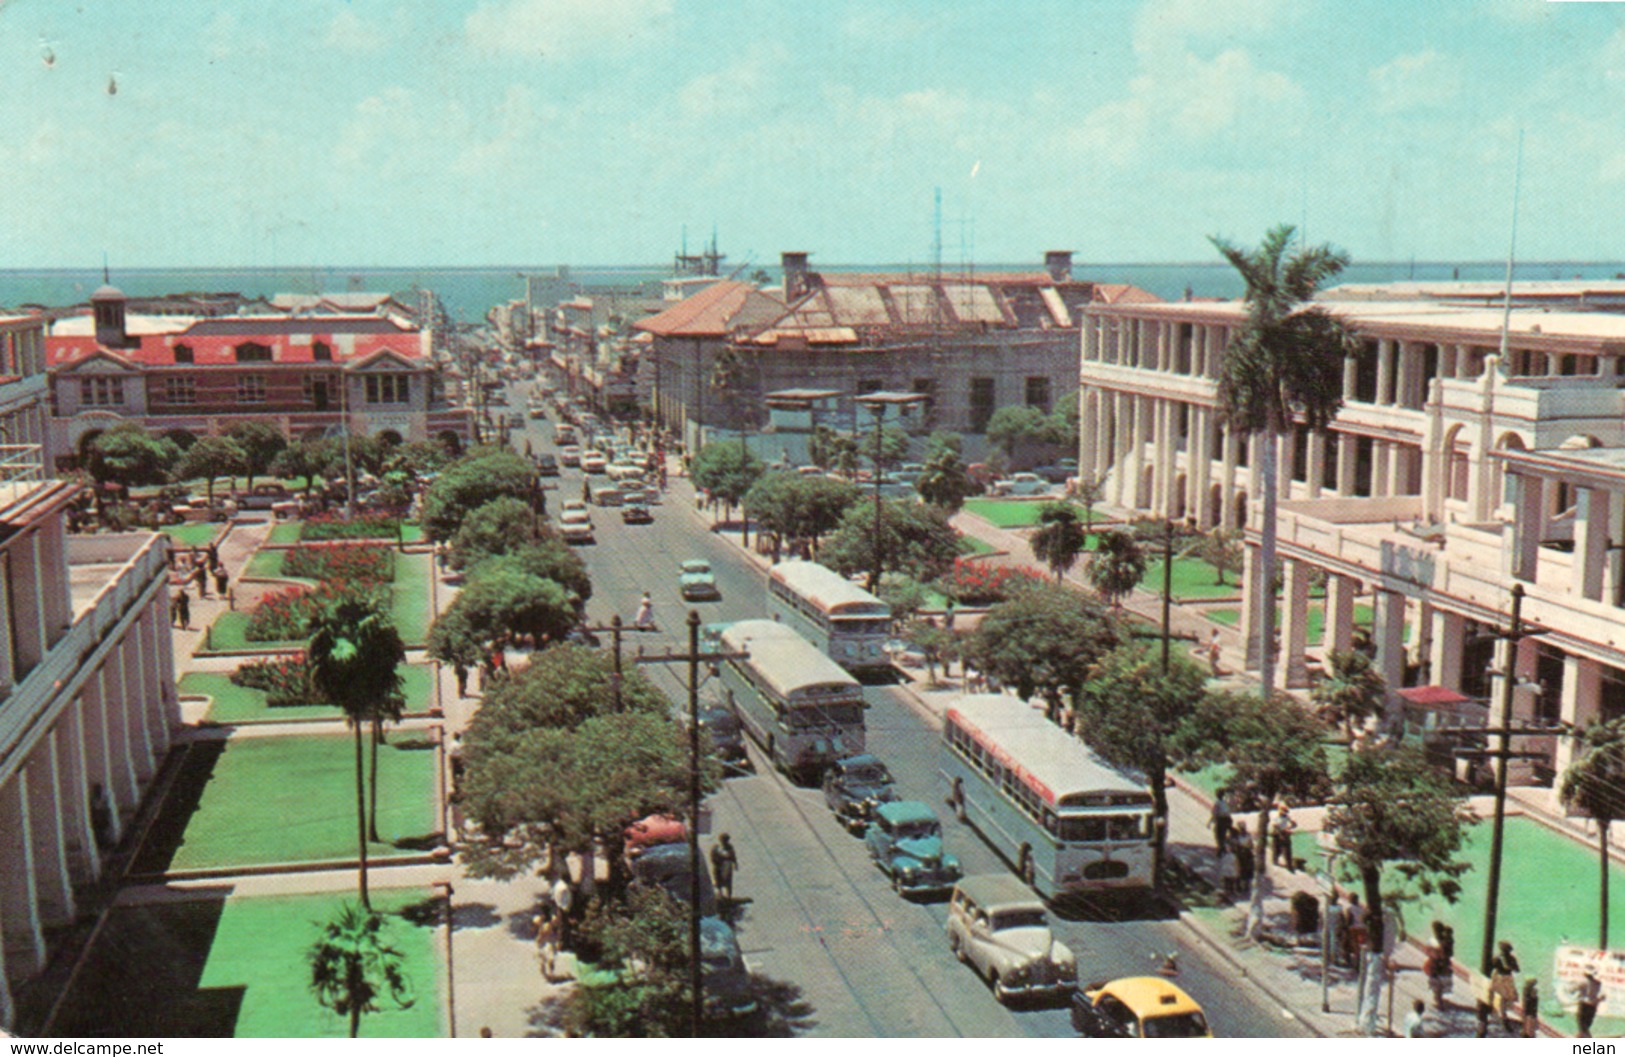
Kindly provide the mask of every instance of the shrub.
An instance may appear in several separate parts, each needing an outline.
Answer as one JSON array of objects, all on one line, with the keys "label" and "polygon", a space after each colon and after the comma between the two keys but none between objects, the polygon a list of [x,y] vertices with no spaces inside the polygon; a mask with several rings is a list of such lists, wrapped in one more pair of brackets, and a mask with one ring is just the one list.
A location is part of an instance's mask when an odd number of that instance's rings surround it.
[{"label": "shrub", "polygon": [[310,541],[372,539],[396,539],[400,534],[402,519],[388,514],[375,513],[358,515],[347,519],[338,514],[321,514],[304,519],[301,540]]},{"label": "shrub", "polygon": [[296,587],[267,596],[252,610],[244,637],[253,642],[286,641],[304,639],[309,635],[309,626],[313,619],[344,600],[355,598],[370,598],[375,604],[382,604],[385,589],[344,582],[325,582],[312,589]]},{"label": "shrub", "polygon": [[1007,600],[1013,592],[1034,582],[1046,583],[1044,574],[1030,567],[995,565],[982,561],[962,559],[955,559],[953,568],[937,581],[937,589],[961,605],[990,605]]},{"label": "shrub", "polygon": [[394,576],[394,554],[386,548],[351,544],[314,547],[296,547],[286,553],[282,570],[286,575],[325,582],[330,581],[352,582],[367,585],[375,585],[389,582]]},{"label": "shrub", "polygon": [[276,707],[324,704],[311,681],[309,666],[304,654],[300,653],[289,657],[252,661],[239,666],[230,676],[231,682],[237,685],[265,691],[268,705]]}]

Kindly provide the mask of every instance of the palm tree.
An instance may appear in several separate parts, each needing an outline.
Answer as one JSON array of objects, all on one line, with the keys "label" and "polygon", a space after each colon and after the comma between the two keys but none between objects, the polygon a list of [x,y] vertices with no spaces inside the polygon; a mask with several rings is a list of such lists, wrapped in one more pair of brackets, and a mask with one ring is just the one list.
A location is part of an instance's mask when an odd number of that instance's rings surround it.
[{"label": "palm tree", "polygon": [[1625,716],[1608,721],[1591,725],[1582,732],[1577,753],[1561,776],[1559,795],[1566,807],[1582,812],[1597,823],[1600,863],[1600,898],[1599,949],[1607,950],[1609,918],[1609,832],[1612,821],[1625,817]]},{"label": "palm tree", "polygon": [[1274,665],[1272,633],[1275,617],[1274,579],[1276,562],[1277,448],[1281,436],[1299,418],[1310,430],[1323,430],[1342,405],[1343,358],[1355,348],[1349,330],[1322,308],[1308,303],[1323,283],[1339,274],[1348,265],[1348,255],[1327,245],[1300,248],[1288,255],[1295,229],[1287,223],[1270,229],[1257,249],[1247,251],[1218,236],[1209,240],[1245,281],[1248,320],[1227,348],[1218,385],[1218,406],[1227,425],[1236,430],[1261,436],[1260,485],[1262,492],[1261,573],[1257,628],[1263,692],[1267,694],[1273,685]]},{"label": "palm tree", "polygon": [[1096,550],[1086,570],[1086,576],[1092,587],[1115,608],[1133,589],[1145,575],[1147,563],[1139,544],[1130,533],[1117,530],[1105,530],[1098,536]]},{"label": "palm tree", "polygon": [[1042,508],[1038,516],[1038,528],[1029,541],[1035,557],[1049,567],[1059,583],[1087,546],[1087,534],[1076,507],[1069,503],[1049,503]]},{"label": "palm tree", "polygon": [[346,902],[332,920],[323,926],[321,936],[308,952],[311,974],[310,986],[320,1004],[349,1019],[350,1038],[358,1038],[361,1014],[381,1011],[377,1001],[384,992],[400,1008],[408,1008],[413,1001],[403,967],[405,955],[383,940],[383,916],[362,906]]},{"label": "palm tree", "polygon": [[1381,711],[1386,696],[1386,685],[1380,673],[1375,670],[1371,657],[1360,651],[1333,650],[1328,655],[1325,675],[1311,690],[1311,699],[1328,719],[1340,724],[1351,743],[1353,724]]},{"label": "palm tree", "polygon": [[915,485],[916,490],[925,502],[950,514],[957,513],[963,506],[965,499],[980,492],[981,488],[972,481],[958,454],[945,448],[936,452],[929,457]]},{"label": "palm tree", "polygon": [[363,769],[363,726],[382,715],[399,715],[401,708],[401,679],[397,667],[405,661],[405,650],[396,628],[372,601],[349,597],[312,620],[312,634],[307,653],[313,683],[326,700],[342,708],[355,736],[355,763],[359,858],[359,890],[363,906],[371,909],[367,883],[367,838],[366,784]]}]

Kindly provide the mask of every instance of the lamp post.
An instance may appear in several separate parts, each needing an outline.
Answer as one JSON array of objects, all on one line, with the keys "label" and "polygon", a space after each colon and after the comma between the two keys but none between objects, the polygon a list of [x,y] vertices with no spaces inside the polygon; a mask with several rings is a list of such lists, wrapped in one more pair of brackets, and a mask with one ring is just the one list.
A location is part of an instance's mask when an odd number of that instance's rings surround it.
[{"label": "lamp post", "polygon": [[874,424],[872,457],[874,516],[873,536],[874,540],[873,565],[866,588],[872,593],[878,589],[882,572],[884,553],[883,510],[881,487],[881,449],[886,408],[891,405],[897,407],[901,415],[907,407],[921,403],[926,399],[922,394],[873,392],[855,397],[855,403],[866,407],[874,414]]}]

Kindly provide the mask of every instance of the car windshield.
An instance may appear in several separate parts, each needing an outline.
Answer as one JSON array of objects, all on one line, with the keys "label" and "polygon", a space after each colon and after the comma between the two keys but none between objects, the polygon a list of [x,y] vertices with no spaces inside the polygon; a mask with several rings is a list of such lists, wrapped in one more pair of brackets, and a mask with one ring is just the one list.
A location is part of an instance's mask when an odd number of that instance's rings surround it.
[{"label": "car windshield", "polygon": [[891,783],[894,779],[883,765],[876,763],[849,768],[846,772],[847,781],[856,784],[874,785]]},{"label": "car windshield", "polygon": [[939,826],[934,822],[916,822],[898,826],[894,831],[897,839],[923,839],[938,836]]},{"label": "car windshield", "polygon": [[1046,927],[1047,923],[1043,908],[1033,907],[1001,911],[995,914],[993,920],[993,929],[998,930],[1038,927]]},{"label": "car windshield", "polygon": [[1091,815],[1062,815],[1059,820],[1058,836],[1061,840],[1071,843],[1095,843],[1109,841],[1129,841],[1145,839],[1148,835],[1147,822],[1149,816],[1142,814],[1120,814],[1114,815],[1095,814]]},{"label": "car windshield", "polygon": [[1143,1020],[1144,1038],[1194,1038],[1205,1037],[1210,1033],[1203,1014],[1195,1011],[1162,1016],[1148,1017]]},{"label": "car windshield", "polygon": [[685,574],[709,574],[711,570],[707,562],[699,561],[688,561],[683,563],[682,569]]}]

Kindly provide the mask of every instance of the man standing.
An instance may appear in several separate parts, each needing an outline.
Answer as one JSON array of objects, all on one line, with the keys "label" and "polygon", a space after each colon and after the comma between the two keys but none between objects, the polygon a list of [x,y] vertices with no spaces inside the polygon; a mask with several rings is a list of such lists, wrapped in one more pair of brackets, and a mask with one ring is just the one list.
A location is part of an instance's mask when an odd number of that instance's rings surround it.
[{"label": "man standing", "polygon": [[1325,914],[1325,943],[1326,957],[1330,964],[1341,966],[1343,962],[1343,953],[1345,940],[1346,920],[1345,912],[1338,892],[1334,889],[1330,895]]},{"label": "man standing", "polygon": [[1594,969],[1588,967],[1579,990],[1577,1004],[1577,1016],[1578,1038],[1590,1038],[1592,1025],[1596,1017],[1601,999],[1601,985]]},{"label": "man standing", "polygon": [[1296,827],[1287,806],[1284,802],[1279,804],[1277,814],[1271,823],[1270,832],[1272,848],[1272,863],[1286,868],[1288,872],[1294,872],[1295,868],[1292,845],[1292,834]]},{"label": "man standing", "polygon": [[733,880],[737,867],[737,855],[731,843],[730,834],[724,833],[720,835],[718,844],[713,847],[710,854],[712,868],[717,889],[722,898],[729,902],[733,902]]},{"label": "man standing", "polygon": [[566,865],[555,882],[551,891],[552,902],[556,912],[558,934],[557,938],[558,948],[562,950],[570,950],[572,946],[574,893]]},{"label": "man standing", "polygon": [[1228,789],[1220,789],[1213,805],[1211,815],[1211,824],[1215,842],[1216,856],[1222,859],[1226,853],[1233,824],[1233,814],[1227,799]]}]

